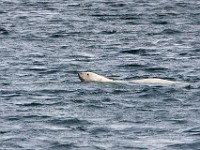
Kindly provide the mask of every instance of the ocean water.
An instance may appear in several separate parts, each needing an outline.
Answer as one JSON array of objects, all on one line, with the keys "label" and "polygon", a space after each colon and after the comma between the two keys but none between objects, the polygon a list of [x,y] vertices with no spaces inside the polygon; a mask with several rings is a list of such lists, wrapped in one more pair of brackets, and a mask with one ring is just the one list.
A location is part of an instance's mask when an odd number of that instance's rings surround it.
[{"label": "ocean water", "polygon": [[[59,150],[63,149],[90,150],[122,150],[126,149],[137,150],[200,150],[200,2],[196,0],[155,0],[151,1],[145,0],[53,0],[0,0],[0,7],[0,140],[0,149],[50,149]],[[129,80],[153,77],[187,82],[188,86],[168,85],[117,84],[103,83],[81,83],[77,75],[77,71],[92,71],[116,80]]]}]

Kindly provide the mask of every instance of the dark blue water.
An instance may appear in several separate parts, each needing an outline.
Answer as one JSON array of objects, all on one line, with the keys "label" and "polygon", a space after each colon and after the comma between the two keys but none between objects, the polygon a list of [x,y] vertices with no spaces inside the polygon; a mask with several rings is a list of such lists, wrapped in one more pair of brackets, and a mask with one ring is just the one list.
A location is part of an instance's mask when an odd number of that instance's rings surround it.
[{"label": "dark blue water", "polygon": [[[96,1],[90,0],[54,0],[50,1],[28,0],[0,0],[0,7],[0,140],[0,149],[58,149],[101,150],[141,149],[178,150],[189,150],[200,149],[200,2],[196,0],[177,0],[173,1],[165,0],[156,0],[152,1],[142,0],[100,0]],[[129,80],[153,77],[189,82],[190,86],[169,86],[129,84],[123,84],[81,83],[78,78],[77,71],[91,71],[115,79]]]}]

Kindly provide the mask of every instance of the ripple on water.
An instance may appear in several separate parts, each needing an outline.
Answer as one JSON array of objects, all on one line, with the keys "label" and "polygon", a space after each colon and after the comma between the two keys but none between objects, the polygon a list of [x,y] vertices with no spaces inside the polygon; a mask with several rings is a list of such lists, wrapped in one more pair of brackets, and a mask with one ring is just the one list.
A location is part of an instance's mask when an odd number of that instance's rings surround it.
[{"label": "ripple on water", "polygon": [[0,34],[3,35],[8,35],[9,33],[10,32],[6,29],[2,27],[0,27]]},{"label": "ripple on water", "polygon": [[[162,1],[110,1],[101,0],[97,1],[87,0],[68,1],[64,0],[56,1],[19,1],[5,0],[0,2],[0,20],[1,24],[0,31],[0,101],[0,148],[5,149],[76,149],[84,150],[111,149],[199,149],[199,135],[200,113],[199,109],[200,69],[199,11],[200,9],[197,0],[182,0],[170,2]],[[116,79],[127,80],[157,77],[163,79],[182,80],[192,85],[186,86],[142,85],[126,83],[122,84],[98,83],[81,83],[76,72],[81,70],[89,70]]]}]

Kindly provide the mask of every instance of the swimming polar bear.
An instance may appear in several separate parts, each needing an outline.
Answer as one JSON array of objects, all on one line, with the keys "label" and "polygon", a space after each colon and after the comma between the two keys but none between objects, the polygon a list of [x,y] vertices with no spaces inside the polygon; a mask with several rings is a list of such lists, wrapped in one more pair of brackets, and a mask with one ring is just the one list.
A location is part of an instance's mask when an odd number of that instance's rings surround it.
[{"label": "swimming polar bear", "polygon": [[121,80],[115,80],[109,79],[101,75],[95,74],[97,73],[89,72],[80,72],[78,73],[79,79],[83,82],[105,82],[118,83],[122,83],[129,82],[133,83],[150,84],[172,84],[181,83],[177,81],[163,80],[165,79],[153,78],[144,79],[134,80],[127,81]]}]

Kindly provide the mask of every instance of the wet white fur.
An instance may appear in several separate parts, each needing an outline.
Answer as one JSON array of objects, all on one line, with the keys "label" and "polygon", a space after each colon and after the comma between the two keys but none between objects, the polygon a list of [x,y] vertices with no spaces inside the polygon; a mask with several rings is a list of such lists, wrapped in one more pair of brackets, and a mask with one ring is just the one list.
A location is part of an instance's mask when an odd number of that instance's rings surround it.
[{"label": "wet white fur", "polygon": [[121,80],[115,80],[109,79],[105,77],[92,72],[79,72],[78,74],[79,78],[81,81],[92,82],[128,82],[137,83],[141,83],[146,84],[144,83],[155,84],[175,84],[180,82],[177,81],[173,81],[167,80],[156,78],[150,78],[146,79],[134,80],[127,81]]}]

